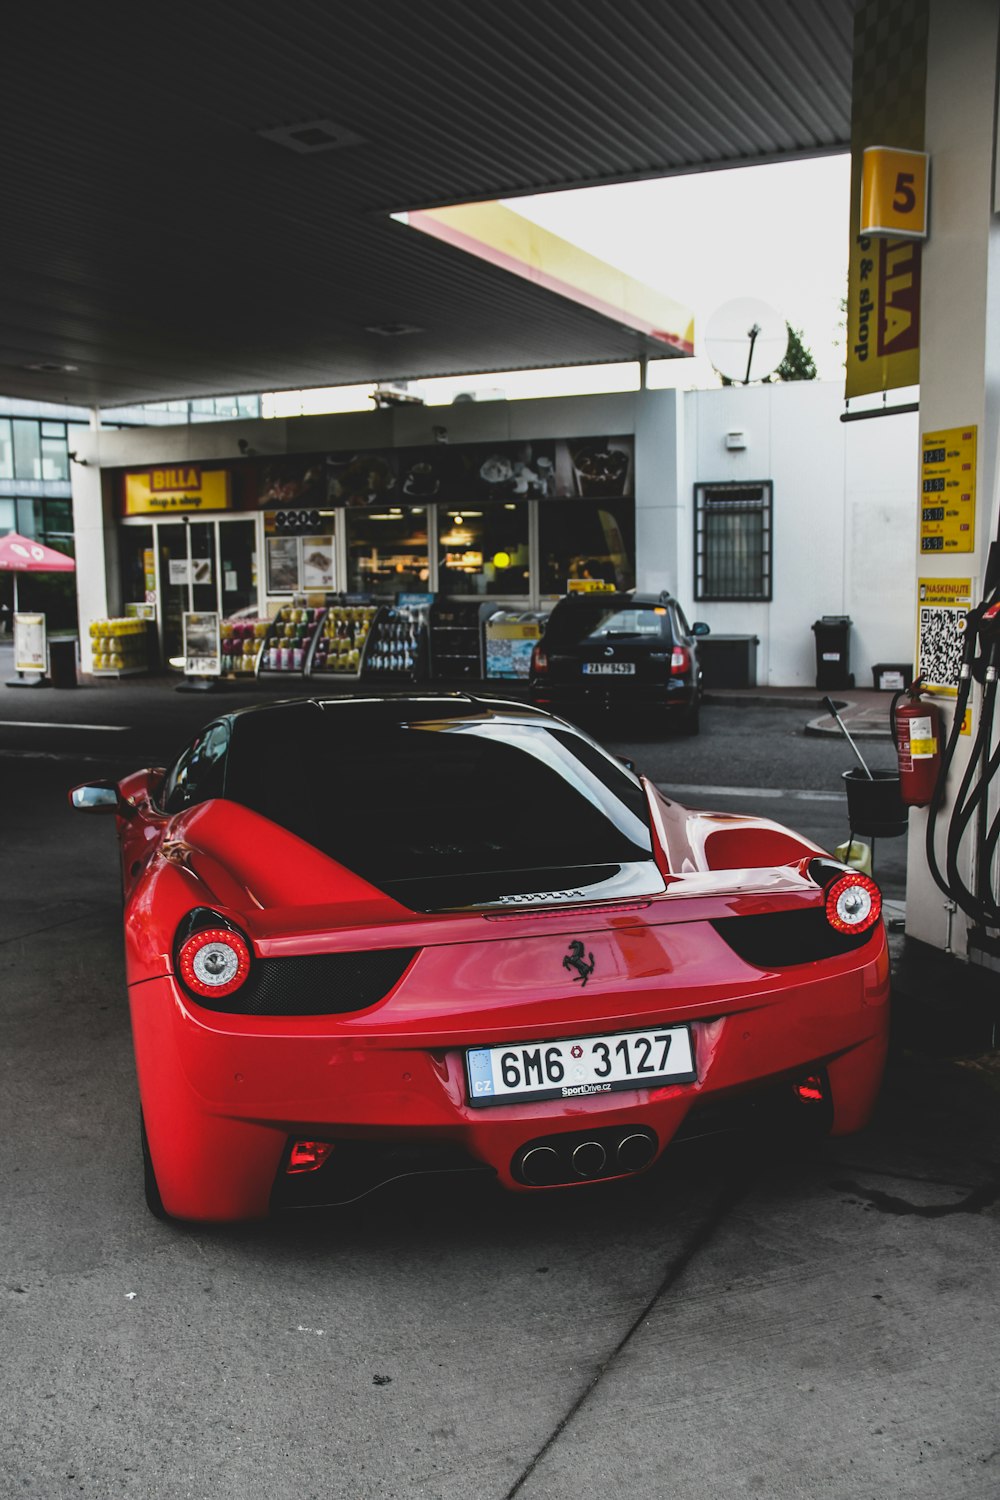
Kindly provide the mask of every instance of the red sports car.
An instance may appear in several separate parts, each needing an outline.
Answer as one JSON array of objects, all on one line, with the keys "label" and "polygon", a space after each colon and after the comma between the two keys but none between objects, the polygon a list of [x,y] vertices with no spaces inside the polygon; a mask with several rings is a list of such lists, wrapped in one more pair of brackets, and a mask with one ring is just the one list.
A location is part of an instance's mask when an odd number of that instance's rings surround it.
[{"label": "red sports car", "polygon": [[534,708],[461,696],[292,701],[220,716],[169,767],[73,790],[74,807],[116,813],[121,846],[127,978],[140,1091],[147,1200],[153,1213],[193,1220],[246,1219],[279,1207],[348,1202],[391,1178],[422,1171],[492,1171],[506,1188],[524,1191],[581,1185],[643,1171],[678,1132],[704,1129],[715,1115],[766,1101],[836,1134],[859,1129],[872,1110],[886,1057],[889,974],[878,887],[799,836],[767,820],[685,810],[574,727]]}]

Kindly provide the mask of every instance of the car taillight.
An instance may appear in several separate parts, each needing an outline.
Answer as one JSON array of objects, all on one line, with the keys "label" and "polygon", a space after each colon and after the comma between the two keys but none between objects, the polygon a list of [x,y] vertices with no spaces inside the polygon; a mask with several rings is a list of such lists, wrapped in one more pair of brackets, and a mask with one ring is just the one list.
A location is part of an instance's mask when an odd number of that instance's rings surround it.
[{"label": "car taillight", "polygon": [[671,675],[676,676],[684,675],[689,669],[691,662],[690,652],[684,646],[674,646],[671,655]]},{"label": "car taillight", "polygon": [[309,1140],[297,1140],[292,1143],[286,1168],[286,1173],[291,1174],[313,1171],[322,1167],[334,1149],[333,1143]]},{"label": "car taillight", "polygon": [[848,873],[833,882],[827,889],[825,905],[827,920],[836,931],[847,934],[857,934],[872,928],[878,921],[881,914],[881,894],[875,882],[865,875],[858,873]]},{"label": "car taillight", "polygon": [[210,927],[197,932],[182,943],[177,954],[178,971],[185,986],[195,995],[210,998],[222,997],[232,994],[241,987],[249,975],[251,964],[250,952],[247,944],[240,934],[228,928]]},{"label": "car taillight", "polygon": [[549,663],[547,655],[538,644],[532,649],[530,668],[531,672],[536,675],[545,675],[549,667]]}]

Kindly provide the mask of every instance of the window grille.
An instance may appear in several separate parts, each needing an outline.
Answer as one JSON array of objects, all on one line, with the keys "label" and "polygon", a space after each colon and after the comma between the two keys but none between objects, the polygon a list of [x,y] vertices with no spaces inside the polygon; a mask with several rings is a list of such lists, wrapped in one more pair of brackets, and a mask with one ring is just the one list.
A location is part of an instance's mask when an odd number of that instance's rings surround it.
[{"label": "window grille", "polygon": [[748,483],[696,484],[695,492],[695,598],[700,601],[770,601],[772,597],[772,510],[773,488],[771,481]]}]

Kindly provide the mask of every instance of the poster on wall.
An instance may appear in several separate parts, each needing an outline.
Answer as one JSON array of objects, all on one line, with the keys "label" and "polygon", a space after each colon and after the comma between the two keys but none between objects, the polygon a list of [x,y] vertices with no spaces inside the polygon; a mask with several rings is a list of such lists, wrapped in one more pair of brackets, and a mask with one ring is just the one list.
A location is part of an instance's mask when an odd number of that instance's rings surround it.
[{"label": "poster on wall", "polygon": [[396,452],[392,450],[374,452],[350,453],[336,453],[328,455],[325,460],[327,481],[326,498],[330,503],[354,507],[378,505],[392,500],[397,490]]},{"label": "poster on wall", "polygon": [[972,580],[968,578],[919,578],[918,583],[918,603],[916,669],[926,691],[956,697],[964,651],[968,612],[972,607]]},{"label": "poster on wall", "polygon": [[295,456],[270,462],[259,469],[259,504],[268,508],[267,533],[325,528],[324,507],[341,506],[352,508],[417,507],[432,503],[510,502],[531,499],[615,499],[634,495],[634,436],[613,434],[571,439],[553,438],[461,444],[442,444],[399,449]]},{"label": "poster on wall", "polygon": [[292,455],[268,461],[259,467],[257,488],[259,504],[263,506],[284,506],[321,503],[325,498],[325,462],[322,455]]},{"label": "poster on wall", "polygon": [[185,612],[182,617],[183,627],[183,651],[185,662],[185,675],[208,676],[218,676],[221,672],[220,618],[217,612]]},{"label": "poster on wall", "polygon": [[300,586],[298,537],[294,536],[266,537],[267,581],[267,591],[270,594],[296,591]]},{"label": "poster on wall", "polygon": [[44,676],[47,669],[46,617],[43,613],[14,613],[14,643],[15,671],[19,673],[37,673]]},{"label": "poster on wall", "polygon": [[331,536],[302,537],[302,586],[307,590],[326,590],[334,588],[334,559],[333,540]]}]

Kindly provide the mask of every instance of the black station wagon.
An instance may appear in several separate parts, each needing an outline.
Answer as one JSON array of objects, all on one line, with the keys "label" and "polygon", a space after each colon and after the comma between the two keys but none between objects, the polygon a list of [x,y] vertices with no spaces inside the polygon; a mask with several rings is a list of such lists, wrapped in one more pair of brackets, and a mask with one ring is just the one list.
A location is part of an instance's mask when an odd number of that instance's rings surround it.
[{"label": "black station wagon", "polygon": [[709,626],[700,621],[690,626],[680,605],[668,594],[602,593],[571,593],[557,603],[547,622],[543,637],[532,654],[529,693],[534,706],[569,715],[583,711],[634,711],[661,716],[664,723],[687,735],[698,734],[702,681],[695,638],[709,634]]}]

